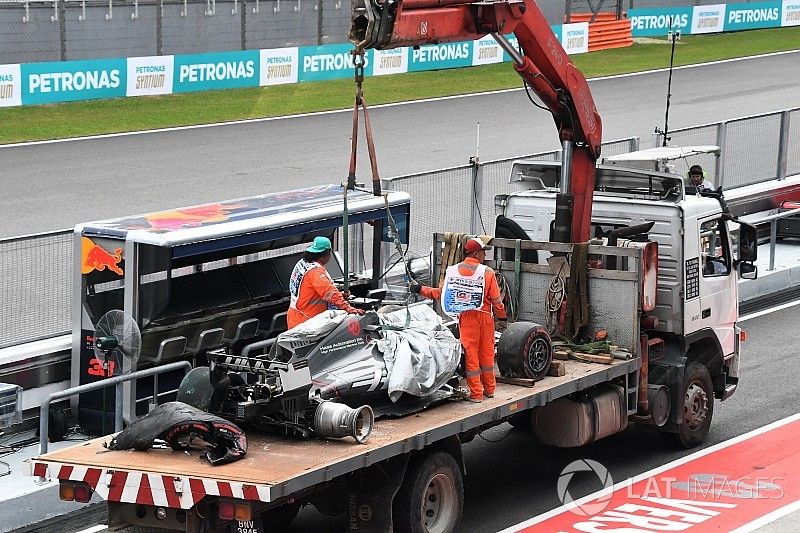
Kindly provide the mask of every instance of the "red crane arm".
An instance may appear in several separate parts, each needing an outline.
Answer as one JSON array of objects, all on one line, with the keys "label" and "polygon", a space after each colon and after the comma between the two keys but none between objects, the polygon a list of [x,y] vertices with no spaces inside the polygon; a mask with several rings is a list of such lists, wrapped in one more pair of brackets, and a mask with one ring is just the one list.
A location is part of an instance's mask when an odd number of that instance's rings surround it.
[{"label": "red crane arm", "polygon": [[[353,0],[352,26],[349,38],[357,47],[383,49],[477,39],[491,33],[514,59],[514,67],[552,113],[564,148],[566,175],[561,177],[568,186],[561,192],[570,195],[562,208],[571,214],[570,226],[558,241],[584,242],[589,238],[595,166],[600,153],[602,126],[586,79],[571,62],[534,0],[482,0],[471,2],[464,0]],[[501,35],[514,32],[523,54],[509,47]]]}]

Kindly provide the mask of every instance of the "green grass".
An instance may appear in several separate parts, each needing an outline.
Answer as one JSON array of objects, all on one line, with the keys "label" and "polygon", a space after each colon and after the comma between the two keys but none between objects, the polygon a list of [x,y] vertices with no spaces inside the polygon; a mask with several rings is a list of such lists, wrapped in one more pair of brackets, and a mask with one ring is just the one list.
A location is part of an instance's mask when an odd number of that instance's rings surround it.
[{"label": "green grass", "polygon": [[[351,79],[301,84],[151,97],[143,97],[0,109],[0,143],[59,138],[218,122],[242,119],[278,116],[352,107],[354,85]],[[364,82],[365,99],[369,105],[516,87],[520,86],[520,78],[508,63],[488,66],[368,78]],[[800,27],[795,27],[701,36],[685,36],[676,49],[675,64],[680,65],[780,51],[797,49],[800,42]],[[628,48],[596,52],[571,57],[587,78],[668,67],[670,48],[666,41],[656,43],[637,43]]]}]

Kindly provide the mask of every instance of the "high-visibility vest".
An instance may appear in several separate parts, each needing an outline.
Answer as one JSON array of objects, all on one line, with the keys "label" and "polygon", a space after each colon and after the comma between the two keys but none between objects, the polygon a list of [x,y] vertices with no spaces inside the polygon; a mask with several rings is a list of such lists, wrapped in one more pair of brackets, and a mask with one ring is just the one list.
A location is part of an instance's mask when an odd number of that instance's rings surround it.
[{"label": "high-visibility vest", "polygon": [[[289,285],[290,299],[290,308],[293,309],[298,310],[297,303],[299,299],[302,281],[305,275],[310,271],[316,268],[323,268],[318,262],[308,262],[302,259],[297,262],[290,277]],[[326,269],[325,272],[327,274]]]},{"label": "high-visibility vest", "polygon": [[441,305],[444,312],[449,316],[456,318],[464,311],[476,310],[481,308],[483,304],[485,291],[485,279],[486,265],[478,265],[473,275],[465,276],[459,272],[459,265],[454,265],[447,268],[441,297]]}]

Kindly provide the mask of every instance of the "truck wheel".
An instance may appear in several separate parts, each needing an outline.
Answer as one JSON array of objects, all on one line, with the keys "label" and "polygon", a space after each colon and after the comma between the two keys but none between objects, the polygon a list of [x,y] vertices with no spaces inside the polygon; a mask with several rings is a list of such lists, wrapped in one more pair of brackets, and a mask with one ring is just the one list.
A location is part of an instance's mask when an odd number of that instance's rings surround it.
[{"label": "truck wheel", "polygon": [[185,403],[202,410],[208,413],[213,393],[213,389],[210,379],[210,369],[207,367],[198,367],[193,369],[185,375],[179,386],[176,398],[176,400]]},{"label": "truck wheel", "polygon": [[699,445],[706,440],[712,422],[714,397],[712,379],[706,366],[696,362],[691,362],[686,369],[683,392],[684,401],[683,410],[678,432],[674,433],[661,433],[663,440],[669,445],[677,449],[689,449]]},{"label": "truck wheel", "polygon": [[544,327],[531,322],[516,322],[508,325],[507,329],[502,333],[497,345],[497,359],[498,367],[502,375],[508,377],[522,377],[538,381],[545,376],[552,361],[553,352],[551,339]]},{"label": "truck wheel", "polygon": [[394,499],[393,508],[394,530],[399,532],[420,533],[450,533],[454,531],[461,515],[463,504],[463,482],[458,465],[450,454],[443,452],[436,452],[422,458],[410,465],[400,488]]},{"label": "truck wheel", "polygon": [[277,533],[286,530],[297,515],[300,509],[300,504],[297,502],[285,504],[262,512],[260,516],[264,531],[273,532]]}]

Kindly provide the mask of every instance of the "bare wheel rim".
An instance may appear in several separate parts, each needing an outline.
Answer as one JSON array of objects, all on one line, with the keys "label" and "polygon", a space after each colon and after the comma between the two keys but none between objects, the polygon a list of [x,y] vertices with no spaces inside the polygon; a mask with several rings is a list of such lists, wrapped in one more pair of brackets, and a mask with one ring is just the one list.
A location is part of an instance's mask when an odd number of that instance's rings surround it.
[{"label": "bare wheel rim", "polygon": [[534,374],[543,371],[548,359],[549,351],[549,345],[543,338],[537,338],[532,344],[527,355],[529,368]]},{"label": "bare wheel rim", "polygon": [[708,397],[702,386],[696,382],[692,382],[687,389],[685,400],[685,420],[688,428],[693,431],[697,430],[703,424],[707,417],[708,413]]},{"label": "bare wheel rim", "polygon": [[445,533],[452,524],[455,512],[455,504],[457,497],[455,485],[450,477],[442,473],[437,473],[431,478],[425,491],[422,503],[422,518],[426,531],[430,533]]}]

